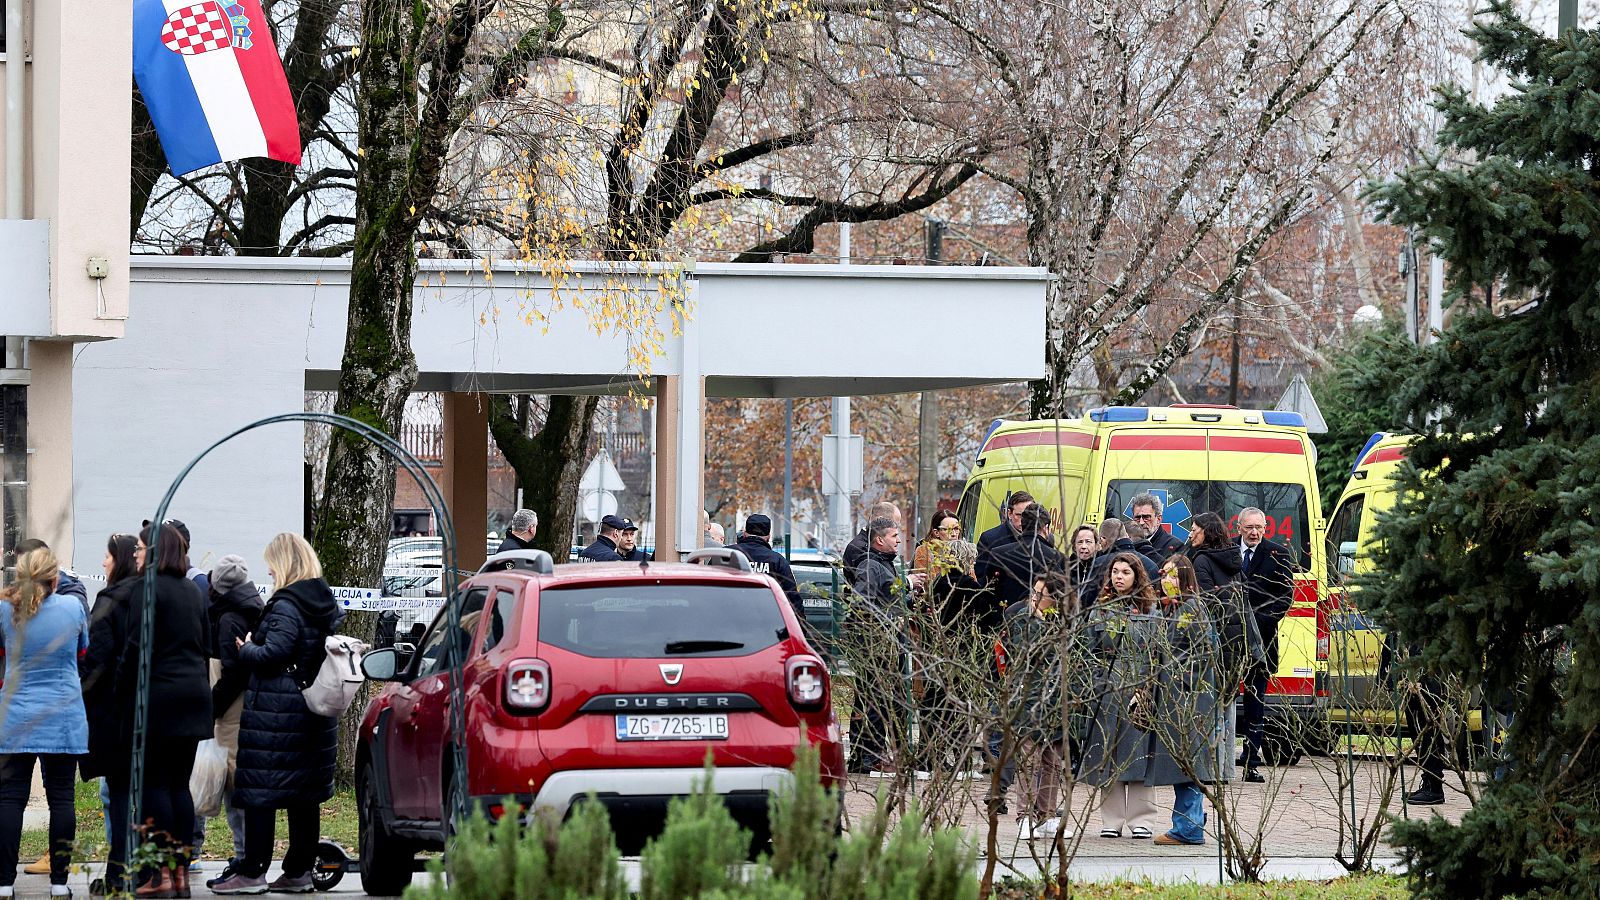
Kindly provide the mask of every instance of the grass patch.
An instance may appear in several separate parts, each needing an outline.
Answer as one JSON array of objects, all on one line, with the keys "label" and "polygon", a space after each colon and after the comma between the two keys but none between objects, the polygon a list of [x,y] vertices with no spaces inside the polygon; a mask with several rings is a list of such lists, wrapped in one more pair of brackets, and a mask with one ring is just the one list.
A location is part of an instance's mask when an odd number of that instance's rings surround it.
[{"label": "grass patch", "polygon": [[[98,781],[80,782],[75,786],[77,860],[104,860],[107,853],[104,822]],[[321,836],[342,846],[353,855],[358,842],[358,822],[354,792],[337,792],[321,808]],[[232,856],[232,836],[224,815],[207,819],[203,858],[224,860]],[[24,864],[36,860],[45,853],[49,834],[43,829],[22,831],[19,858]],[[280,857],[287,846],[287,827],[283,812],[278,812],[275,832],[277,839],[275,857]]]},{"label": "grass patch", "polygon": [[[1312,900],[1401,900],[1410,896],[1403,878],[1397,875],[1367,874],[1322,881],[1277,880],[1254,884],[1207,885],[1154,883],[1147,881],[1117,881],[1101,883],[1073,883],[1068,897],[1085,900],[1137,897],[1159,900]],[[994,895],[997,900],[1018,900],[1042,897],[1038,885],[1009,884],[1003,887],[997,885]]]}]

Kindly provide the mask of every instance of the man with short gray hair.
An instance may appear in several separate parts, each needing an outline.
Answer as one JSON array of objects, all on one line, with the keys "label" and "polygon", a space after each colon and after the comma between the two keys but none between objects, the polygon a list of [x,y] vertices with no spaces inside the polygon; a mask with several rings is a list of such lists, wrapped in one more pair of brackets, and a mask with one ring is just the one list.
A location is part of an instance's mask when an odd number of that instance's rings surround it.
[{"label": "man with short gray hair", "polygon": [[514,514],[507,528],[507,534],[495,553],[501,553],[516,550],[534,549],[534,537],[536,533],[538,521],[537,514],[531,509],[519,509]]},{"label": "man with short gray hair", "polygon": [[1133,497],[1129,505],[1132,521],[1149,531],[1148,539],[1155,554],[1148,554],[1159,566],[1175,553],[1182,551],[1185,544],[1173,535],[1163,524],[1165,505],[1161,499],[1151,492],[1144,492]]}]

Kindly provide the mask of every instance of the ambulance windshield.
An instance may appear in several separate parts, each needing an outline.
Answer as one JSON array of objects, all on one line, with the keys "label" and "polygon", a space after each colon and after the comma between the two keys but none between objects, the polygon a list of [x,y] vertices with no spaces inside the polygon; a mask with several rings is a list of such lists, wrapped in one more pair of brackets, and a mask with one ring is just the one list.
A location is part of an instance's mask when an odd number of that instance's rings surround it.
[{"label": "ambulance windshield", "polygon": [[1180,540],[1187,540],[1192,518],[1202,512],[1217,511],[1227,522],[1231,535],[1237,536],[1237,516],[1242,509],[1253,506],[1264,511],[1267,521],[1266,538],[1289,548],[1297,568],[1309,568],[1311,559],[1310,537],[1305,490],[1300,484],[1243,481],[1113,480],[1108,487],[1106,516],[1132,520],[1131,502],[1135,496],[1149,492],[1163,502],[1162,525]]}]

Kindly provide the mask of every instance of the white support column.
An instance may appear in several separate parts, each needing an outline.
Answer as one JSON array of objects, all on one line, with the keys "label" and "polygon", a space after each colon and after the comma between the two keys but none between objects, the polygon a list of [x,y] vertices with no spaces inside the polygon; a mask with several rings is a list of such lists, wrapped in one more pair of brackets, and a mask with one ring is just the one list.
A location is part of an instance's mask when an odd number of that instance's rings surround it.
[{"label": "white support column", "polygon": [[1428,256],[1429,270],[1427,332],[1423,337],[1423,344],[1434,343],[1443,326],[1444,262],[1442,258],[1430,252]]},{"label": "white support column", "polygon": [[[698,314],[690,317],[684,322],[681,339],[682,359],[680,376],[676,379],[678,392],[677,425],[677,458],[676,529],[677,547],[684,553],[700,546],[700,516],[704,506],[703,484],[704,464],[704,375],[701,364],[700,343],[700,324]],[[699,300],[699,281],[688,273],[685,293],[691,308],[696,310]]]}]

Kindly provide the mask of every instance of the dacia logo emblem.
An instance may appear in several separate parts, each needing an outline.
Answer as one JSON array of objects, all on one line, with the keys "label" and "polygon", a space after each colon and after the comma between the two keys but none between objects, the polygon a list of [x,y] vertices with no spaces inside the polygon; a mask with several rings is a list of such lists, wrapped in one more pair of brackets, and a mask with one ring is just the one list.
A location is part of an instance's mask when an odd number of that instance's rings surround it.
[{"label": "dacia logo emblem", "polygon": [[678,684],[681,679],[683,671],[683,665],[679,663],[664,663],[659,665],[659,669],[664,680],[667,685],[672,686]]}]

